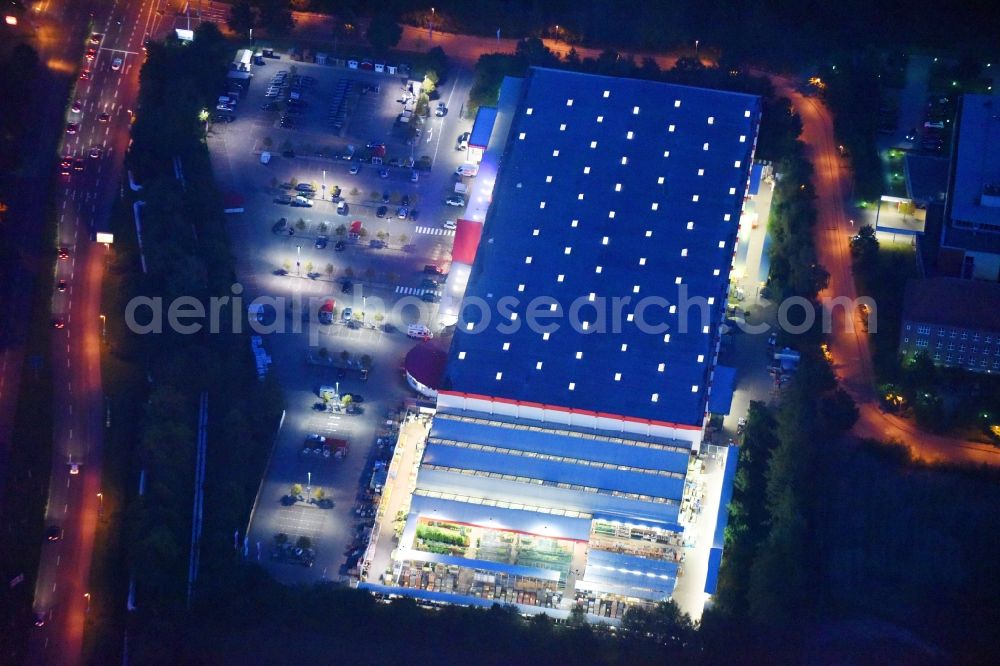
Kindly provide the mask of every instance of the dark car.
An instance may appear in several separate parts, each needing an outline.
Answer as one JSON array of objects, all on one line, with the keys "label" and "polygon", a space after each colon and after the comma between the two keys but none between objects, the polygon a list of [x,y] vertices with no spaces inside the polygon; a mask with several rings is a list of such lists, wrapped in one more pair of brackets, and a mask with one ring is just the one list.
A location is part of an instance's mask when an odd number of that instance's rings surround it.
[{"label": "dark car", "polygon": [[383,205],[378,208],[376,212],[376,216],[379,218],[383,218],[386,216],[387,212],[387,207]]},{"label": "dark car", "polygon": [[439,275],[443,274],[443,270],[437,265],[428,264],[424,266],[424,272],[428,274],[435,274]]},{"label": "dark car", "polygon": [[303,192],[314,193],[316,190],[314,186],[310,183],[299,183],[295,186],[295,190],[299,192]]},{"label": "dark car", "polygon": [[232,115],[224,113],[216,113],[213,117],[213,121],[215,122],[232,123],[236,118]]},{"label": "dark car", "polygon": [[346,243],[342,240],[338,240],[335,244],[334,249],[336,252],[340,252],[345,250],[346,246]]},{"label": "dark car", "polygon": [[61,292],[65,292],[67,288],[67,281],[62,279],[57,282],[57,291]]},{"label": "dark car", "polygon": [[110,115],[106,112],[101,112],[97,117],[98,122],[101,123],[108,123],[110,119]]},{"label": "dark car", "polygon": [[356,393],[346,393],[345,396],[350,396],[351,402],[360,404],[364,402],[364,398],[363,395]]},{"label": "dark car", "polygon": [[62,534],[61,529],[58,525],[52,525],[47,527],[45,531],[45,536],[48,541],[55,541],[60,539]]},{"label": "dark car", "polygon": [[401,205],[407,208],[410,204],[410,198],[408,194],[404,194],[402,197],[401,201]]},{"label": "dark car", "polygon": [[419,217],[419,210],[417,209],[412,209],[409,214],[410,220],[413,221],[417,221]]},{"label": "dark car", "polygon": [[409,214],[409,210],[405,206],[397,208],[396,214],[399,219],[406,219]]},{"label": "dark car", "polygon": [[437,294],[433,291],[424,291],[421,296],[421,300],[425,302],[431,303],[435,303],[439,300]]},{"label": "dark car", "polygon": [[342,293],[350,293],[351,290],[353,285],[351,281],[347,280],[345,280],[342,284]]},{"label": "dark car", "polygon": [[69,123],[66,127],[66,134],[76,134],[79,130],[79,123]]},{"label": "dark car", "polygon": [[421,282],[421,288],[436,289],[438,286],[437,282],[429,278],[424,278]]},{"label": "dark car", "polygon": [[60,259],[64,259],[64,260],[69,258],[69,252],[67,248],[60,248],[58,251],[58,256]]},{"label": "dark car", "polygon": [[390,200],[390,194],[388,191],[384,191],[382,195],[382,203],[388,203]]},{"label": "dark car", "polygon": [[281,232],[287,227],[287,222],[286,218],[280,218],[272,227],[272,232],[276,234]]},{"label": "dark car", "polygon": [[373,249],[382,249],[387,246],[385,241],[377,239],[373,239],[369,241],[369,246]]},{"label": "dark car", "polygon": [[85,165],[85,161],[81,158],[76,158],[73,163],[73,169],[79,172],[84,170]]},{"label": "dark car", "polygon": [[273,199],[274,203],[282,204],[287,205],[292,203],[292,197],[286,194],[282,194],[277,196]]},{"label": "dark car", "polygon": [[43,627],[46,622],[46,613],[42,612],[35,612],[33,615],[33,622],[35,627]]},{"label": "dark car", "polygon": [[318,236],[315,242],[315,249],[326,249],[328,242],[328,238],[325,236]]}]

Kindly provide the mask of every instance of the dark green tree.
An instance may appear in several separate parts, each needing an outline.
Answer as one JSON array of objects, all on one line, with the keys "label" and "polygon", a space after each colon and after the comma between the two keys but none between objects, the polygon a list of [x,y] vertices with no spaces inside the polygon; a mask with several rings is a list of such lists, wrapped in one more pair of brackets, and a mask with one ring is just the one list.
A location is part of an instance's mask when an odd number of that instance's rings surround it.
[{"label": "dark green tree", "polygon": [[371,20],[365,36],[368,42],[377,49],[384,51],[397,45],[402,36],[402,28],[393,17],[387,14],[381,13],[374,16]]},{"label": "dark green tree", "polygon": [[227,19],[227,25],[235,32],[241,35],[247,34],[249,30],[255,26],[256,16],[250,4],[249,0],[241,0],[231,6]]}]

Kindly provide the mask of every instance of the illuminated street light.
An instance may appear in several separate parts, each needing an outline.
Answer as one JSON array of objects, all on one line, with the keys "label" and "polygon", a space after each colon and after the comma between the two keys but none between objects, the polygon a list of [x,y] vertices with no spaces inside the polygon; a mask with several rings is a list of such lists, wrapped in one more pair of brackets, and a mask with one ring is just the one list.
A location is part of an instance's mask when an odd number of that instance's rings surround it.
[{"label": "illuminated street light", "polygon": [[16,16],[12,15],[5,15],[5,23],[10,26],[18,26],[18,20]]},{"label": "illuminated street light", "polygon": [[102,338],[106,338],[106,315],[102,314],[100,314],[100,319],[102,323]]},{"label": "illuminated street light", "polygon": [[87,603],[86,612],[89,613],[91,608],[91,594],[88,592],[84,594],[84,596],[87,601]]},{"label": "illuminated street light", "polygon": [[209,117],[209,113],[207,109],[202,109],[199,113],[199,121],[202,122],[207,122]]}]

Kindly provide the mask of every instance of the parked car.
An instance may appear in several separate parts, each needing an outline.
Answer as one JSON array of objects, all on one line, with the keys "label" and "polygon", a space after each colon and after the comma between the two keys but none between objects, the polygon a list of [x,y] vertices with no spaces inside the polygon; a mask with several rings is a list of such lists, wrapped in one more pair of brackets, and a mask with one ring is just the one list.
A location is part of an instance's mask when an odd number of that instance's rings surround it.
[{"label": "parked car", "polygon": [[424,265],[424,273],[440,275],[443,274],[443,269],[436,265],[430,264]]},{"label": "parked car", "polygon": [[274,203],[280,204],[287,205],[292,203],[292,197],[287,194],[280,194],[273,199]]},{"label": "parked car", "polygon": [[340,252],[345,250],[346,249],[346,245],[345,241],[341,240],[338,240],[335,244],[334,249],[336,252]]},{"label": "parked car", "polygon": [[272,232],[277,234],[285,230],[287,226],[287,222],[286,218],[280,218],[272,227]]},{"label": "parked car", "polygon": [[396,214],[399,219],[406,219],[408,215],[408,209],[404,206],[397,208]]},{"label": "parked car", "polygon": [[443,228],[449,230],[453,230],[457,229],[457,224],[455,220],[447,220],[442,224]]},{"label": "parked car", "polygon": [[318,236],[315,242],[315,249],[326,249],[328,242],[328,236]]},{"label": "parked car", "polygon": [[76,134],[79,130],[79,123],[69,123],[66,127],[66,134]]},{"label": "parked car", "polygon": [[291,205],[298,207],[313,207],[313,201],[307,197],[299,195],[300,196],[296,196]]},{"label": "parked car", "polygon": [[453,195],[448,197],[445,202],[448,206],[459,207],[465,206],[465,200],[462,196],[458,195]]},{"label": "parked car", "polygon": [[298,183],[294,189],[299,192],[307,192],[314,193],[317,189],[310,183]]},{"label": "parked car", "polygon": [[387,208],[384,204],[378,208],[376,212],[376,216],[379,218],[383,218],[386,216],[387,212]]},{"label": "parked car", "polygon": [[117,71],[121,69],[123,62],[122,57],[116,57],[112,59],[111,68],[112,70]]},{"label": "parked car", "polygon": [[384,179],[389,177],[389,173],[388,169],[383,168],[379,170],[379,177]]},{"label": "parked car", "polygon": [[360,164],[354,164],[356,165],[352,165],[348,172],[352,175],[356,175],[360,172],[361,168]]}]

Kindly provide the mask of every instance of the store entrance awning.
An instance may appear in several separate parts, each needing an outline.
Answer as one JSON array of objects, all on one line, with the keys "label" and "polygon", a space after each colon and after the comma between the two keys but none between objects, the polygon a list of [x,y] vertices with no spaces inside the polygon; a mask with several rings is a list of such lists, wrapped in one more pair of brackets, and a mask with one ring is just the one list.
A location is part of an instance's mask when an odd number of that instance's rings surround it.
[{"label": "store entrance awning", "polygon": [[730,412],[735,385],[735,380],[736,372],[735,368],[720,365],[715,368],[708,404],[708,411],[715,414],[720,414],[724,415]]}]

